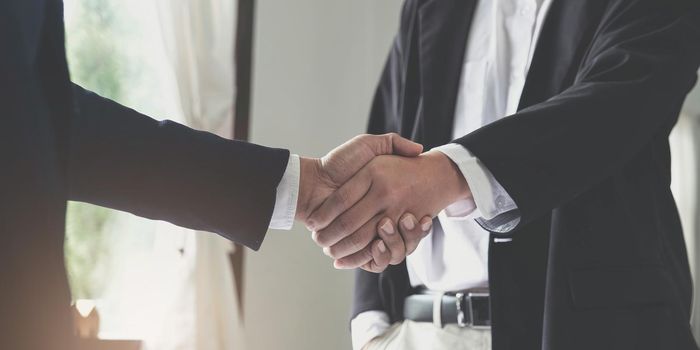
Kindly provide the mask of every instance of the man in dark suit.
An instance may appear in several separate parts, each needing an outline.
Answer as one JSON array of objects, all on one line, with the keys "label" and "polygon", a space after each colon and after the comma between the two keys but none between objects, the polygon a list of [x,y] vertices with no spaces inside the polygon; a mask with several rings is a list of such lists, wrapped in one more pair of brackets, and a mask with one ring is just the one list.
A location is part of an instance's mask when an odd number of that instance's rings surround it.
[{"label": "man in dark suit", "polygon": [[[365,198],[390,202],[384,210],[395,223],[404,212],[432,215],[446,208],[444,201],[434,199],[434,193],[454,201],[472,199],[480,210],[497,214],[475,216],[486,238],[484,247],[474,229],[440,217],[431,236],[421,242],[419,258],[393,266],[379,275],[357,270],[353,324],[378,341],[355,343],[355,349],[412,349],[416,348],[483,349],[519,349],[569,350],[600,349],[632,350],[697,349],[689,327],[692,283],[679,219],[670,189],[670,159],[668,137],[688,91],[694,86],[700,57],[700,2],[693,0],[588,0],[514,1],[459,0],[408,0],[404,3],[399,30],[378,88],[368,127],[371,133],[398,132],[433,149],[447,144],[452,151],[442,150],[461,171],[446,170],[424,175],[440,162],[416,166],[422,157],[399,162],[383,156],[369,163],[367,170],[392,161],[396,170],[386,172],[387,182],[375,177]],[[378,212],[361,200],[336,219],[323,220],[330,209],[312,218],[322,246],[336,242],[334,237],[359,227],[347,223],[373,220]],[[487,289],[449,290],[454,281],[480,282],[479,259],[464,260],[464,254],[487,254],[486,284]],[[462,256],[445,243],[467,237]],[[501,102],[506,106],[490,116],[480,104]],[[528,59],[522,40],[532,41],[531,63]],[[463,164],[454,156],[456,148],[468,153]],[[343,254],[361,251],[361,247],[349,247],[334,250]],[[463,175],[467,183],[459,187],[454,178]],[[481,121],[455,119],[466,114]],[[487,195],[476,193],[479,186],[486,189]],[[470,50],[466,45],[494,50]],[[513,71],[498,78],[501,69]],[[494,188],[498,194],[484,201]],[[452,191],[441,191],[441,186],[452,186]],[[361,172],[355,186],[362,186]],[[479,184],[478,178],[494,180]],[[469,131],[455,135],[457,128]]]},{"label": "man in dark suit", "polygon": [[[4,350],[72,350],[72,324],[69,311],[70,298],[63,258],[64,219],[67,200],[83,201],[130,212],[144,217],[168,221],[193,229],[214,232],[256,250],[260,247],[277,207],[280,192],[289,192],[280,212],[303,221],[332,192],[376,155],[390,153],[417,155],[423,147],[396,135],[360,136],[339,147],[321,160],[290,156],[289,151],[223,139],[211,134],[197,131],[169,121],[159,122],[71,84],[65,58],[62,2],[58,0],[5,0],[0,5],[0,112],[2,123],[0,130],[0,264],[0,348]],[[376,240],[371,247],[376,264],[382,269],[389,261],[387,248],[404,242],[393,238],[385,244]],[[277,187],[288,174],[294,172],[283,191]]]}]

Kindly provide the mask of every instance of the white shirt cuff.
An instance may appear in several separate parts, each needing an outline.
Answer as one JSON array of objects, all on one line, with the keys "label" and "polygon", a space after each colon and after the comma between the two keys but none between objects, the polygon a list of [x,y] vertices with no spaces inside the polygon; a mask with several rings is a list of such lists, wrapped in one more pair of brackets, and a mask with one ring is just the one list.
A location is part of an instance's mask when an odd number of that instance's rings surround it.
[{"label": "white shirt cuff", "polygon": [[448,144],[434,149],[440,151],[448,157],[457,165],[468,184],[473,196],[473,205],[470,206],[469,201],[460,201],[446,208],[445,212],[448,217],[477,217],[490,220],[499,215],[518,208],[511,197],[479,159],[464,147],[458,144]]},{"label": "white shirt cuff", "polygon": [[298,155],[294,154],[290,154],[289,160],[286,169],[280,182],[277,187],[276,200],[269,228],[273,229],[288,230],[292,228],[295,216],[299,189],[300,171],[300,160]]},{"label": "white shirt cuff", "polygon": [[353,350],[360,350],[373,339],[385,333],[390,328],[389,317],[384,311],[366,311],[356,316],[351,322],[351,332],[352,346]]}]

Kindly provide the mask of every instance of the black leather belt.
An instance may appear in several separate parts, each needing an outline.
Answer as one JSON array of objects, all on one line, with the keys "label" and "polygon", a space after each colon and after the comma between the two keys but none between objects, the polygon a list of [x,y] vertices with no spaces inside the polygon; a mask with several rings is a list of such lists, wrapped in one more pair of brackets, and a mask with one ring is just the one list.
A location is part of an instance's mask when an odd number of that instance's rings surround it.
[{"label": "black leather belt", "polygon": [[[447,324],[456,324],[461,327],[465,327],[489,329],[491,325],[490,308],[490,298],[488,290],[470,290],[462,292],[440,294],[426,291],[408,296],[405,300],[404,307],[404,318],[410,320],[417,322],[430,322],[440,326]],[[439,321],[435,323],[436,317],[439,317]]]}]

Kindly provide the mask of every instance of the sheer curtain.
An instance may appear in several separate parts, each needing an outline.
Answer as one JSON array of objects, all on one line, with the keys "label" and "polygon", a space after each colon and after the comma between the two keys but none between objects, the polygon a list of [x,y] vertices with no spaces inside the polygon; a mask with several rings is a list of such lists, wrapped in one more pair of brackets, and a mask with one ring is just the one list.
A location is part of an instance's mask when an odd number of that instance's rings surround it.
[{"label": "sheer curtain", "polygon": [[[165,293],[158,302],[159,311],[154,313],[164,320],[145,339],[145,348],[151,350],[189,349],[208,350],[239,349],[244,348],[244,343],[230,262],[228,257],[233,247],[231,243],[213,234],[188,230],[159,221],[156,229],[158,233],[153,251],[162,252],[160,260],[167,275],[159,277],[165,282],[160,289]],[[183,123],[191,127],[216,133],[223,137],[231,137],[234,93],[233,47],[236,9],[234,0],[155,0],[158,22],[167,59],[172,72],[176,93],[175,104]]]},{"label": "sheer curtain", "polygon": [[[71,251],[77,258],[69,257],[68,266],[80,273],[79,285],[91,289],[78,295],[97,299],[101,320],[100,337],[107,339],[141,339],[145,350],[206,350],[243,349],[243,332],[239,331],[238,314],[233,278],[228,256],[232,244],[212,234],[196,232],[114,211],[102,212],[98,221],[92,208],[82,205],[86,214],[73,216],[69,221],[75,226]],[[85,86],[149,115],[166,118],[230,137],[232,119],[233,83],[233,41],[235,18],[235,0],[65,0],[69,60],[73,78]]]}]

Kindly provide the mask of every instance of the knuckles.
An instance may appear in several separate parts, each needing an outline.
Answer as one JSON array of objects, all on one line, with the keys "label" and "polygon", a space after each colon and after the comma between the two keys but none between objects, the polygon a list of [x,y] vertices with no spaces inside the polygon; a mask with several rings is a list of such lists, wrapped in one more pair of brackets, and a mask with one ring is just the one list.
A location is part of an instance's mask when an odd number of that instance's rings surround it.
[{"label": "knuckles", "polygon": [[350,198],[350,193],[347,193],[349,192],[342,189],[341,190],[337,190],[334,194],[332,198],[332,205],[335,207],[346,208],[349,206]]},{"label": "knuckles", "polygon": [[352,138],[352,140],[357,141],[367,141],[371,139],[373,135],[367,134],[361,134]]}]

